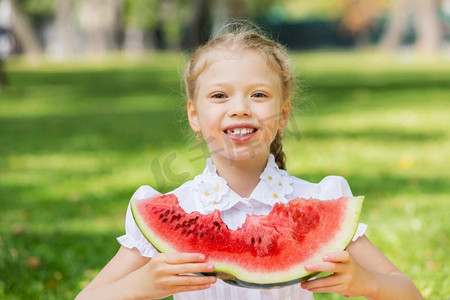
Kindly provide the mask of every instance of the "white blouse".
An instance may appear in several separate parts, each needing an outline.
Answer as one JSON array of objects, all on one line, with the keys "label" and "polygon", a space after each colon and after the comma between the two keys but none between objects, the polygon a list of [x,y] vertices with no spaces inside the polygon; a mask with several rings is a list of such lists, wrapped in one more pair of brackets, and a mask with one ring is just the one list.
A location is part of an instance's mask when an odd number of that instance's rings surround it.
[{"label": "white blouse", "polygon": [[[187,182],[171,192],[177,196],[181,207],[188,213],[195,211],[205,214],[213,212],[215,209],[219,209],[223,220],[230,229],[236,229],[244,223],[247,214],[267,215],[276,202],[286,203],[296,197],[321,199],[322,200],[338,198],[342,196],[352,196],[348,183],[344,178],[337,176],[327,176],[317,184],[308,182],[290,175],[286,171],[279,169],[275,162],[273,155],[270,155],[264,171],[260,176],[260,181],[248,198],[243,198],[228,187],[226,181],[218,175],[211,159],[207,159],[206,166],[202,174]],[[300,283],[279,289],[250,289],[233,286],[219,280],[210,289],[198,291],[182,293],[174,295],[174,299],[192,300],[213,299],[224,300],[228,299],[269,300],[280,299],[302,300],[313,299],[313,294],[300,288]],[[130,206],[128,206],[125,224],[126,234],[117,239],[122,246],[129,248],[137,248],[142,256],[151,257],[159,253],[142,234],[135,222],[131,212]],[[160,193],[148,186],[141,186],[133,195],[131,199],[144,199]],[[360,223],[353,240],[363,235],[366,229],[367,225]]]}]

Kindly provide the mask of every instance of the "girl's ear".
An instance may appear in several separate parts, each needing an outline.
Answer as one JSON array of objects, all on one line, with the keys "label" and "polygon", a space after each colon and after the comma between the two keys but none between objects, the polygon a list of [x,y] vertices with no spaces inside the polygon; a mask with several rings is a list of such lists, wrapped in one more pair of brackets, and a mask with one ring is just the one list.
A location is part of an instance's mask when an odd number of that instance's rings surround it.
[{"label": "girl's ear", "polygon": [[194,132],[199,133],[201,130],[198,117],[198,114],[193,101],[190,98],[187,103],[187,112],[190,126]]},{"label": "girl's ear", "polygon": [[291,103],[290,99],[286,99],[288,100],[284,101],[281,111],[279,126],[279,130],[281,131],[285,129],[286,129],[288,122],[290,114],[291,108]]}]

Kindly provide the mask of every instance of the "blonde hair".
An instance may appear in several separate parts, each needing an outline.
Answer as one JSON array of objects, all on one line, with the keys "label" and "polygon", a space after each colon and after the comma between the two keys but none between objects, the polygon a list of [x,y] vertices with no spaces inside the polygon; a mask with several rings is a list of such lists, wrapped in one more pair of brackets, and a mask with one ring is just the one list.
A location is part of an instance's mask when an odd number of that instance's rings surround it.
[{"label": "blonde hair", "polygon": [[[213,50],[222,49],[236,51],[249,49],[256,50],[266,59],[269,64],[279,75],[282,87],[282,101],[290,101],[292,96],[294,87],[293,76],[285,48],[265,35],[259,28],[247,21],[234,21],[226,25],[209,41],[197,49],[191,56],[186,66],[184,74],[184,82],[188,99],[195,100],[198,76],[208,67],[207,53]],[[282,149],[282,134],[278,131],[270,146],[270,150],[273,155],[278,166],[282,169],[286,169],[286,157]]]}]

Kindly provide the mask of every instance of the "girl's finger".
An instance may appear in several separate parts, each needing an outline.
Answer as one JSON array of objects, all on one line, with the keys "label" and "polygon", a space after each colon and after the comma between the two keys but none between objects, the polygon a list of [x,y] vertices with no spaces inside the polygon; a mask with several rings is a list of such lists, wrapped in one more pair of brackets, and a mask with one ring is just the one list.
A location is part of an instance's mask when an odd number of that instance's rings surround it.
[{"label": "girl's finger", "polygon": [[342,293],[342,290],[341,285],[336,285],[332,286],[324,286],[312,288],[306,289],[311,292],[322,293]]},{"label": "girl's finger", "polygon": [[305,265],[305,269],[306,271],[317,272],[331,272],[333,273],[342,272],[345,266],[339,263],[329,262],[324,262],[320,263],[309,263]]},{"label": "girl's finger", "polygon": [[336,262],[345,263],[350,261],[351,259],[351,254],[347,251],[339,251],[341,252],[336,252],[327,254],[323,256],[323,261],[332,262]]},{"label": "girl's finger", "polygon": [[190,286],[209,285],[215,283],[217,280],[217,278],[213,276],[190,275],[189,275],[181,275],[177,276],[174,276],[172,280],[171,281],[173,286]]},{"label": "girl's finger", "polygon": [[204,254],[198,253],[166,253],[165,255],[164,253],[163,261],[167,263],[168,264],[179,264],[188,263],[203,262],[206,260],[206,256]]},{"label": "girl's finger", "polygon": [[183,286],[179,286],[175,287],[172,291],[172,294],[176,294],[177,293],[193,291],[198,290],[202,290],[207,289],[211,287],[211,284],[206,284],[204,285],[195,285]]},{"label": "girl's finger", "polygon": [[213,265],[209,263],[184,263],[186,264],[169,265],[167,268],[168,272],[172,274],[177,274],[196,273],[206,273],[213,272],[214,270],[214,265]]},{"label": "girl's finger", "polygon": [[311,290],[312,289],[316,289],[320,287],[330,287],[340,285],[341,283],[337,275],[331,275],[329,276],[311,280],[301,283],[301,287],[305,289]]}]

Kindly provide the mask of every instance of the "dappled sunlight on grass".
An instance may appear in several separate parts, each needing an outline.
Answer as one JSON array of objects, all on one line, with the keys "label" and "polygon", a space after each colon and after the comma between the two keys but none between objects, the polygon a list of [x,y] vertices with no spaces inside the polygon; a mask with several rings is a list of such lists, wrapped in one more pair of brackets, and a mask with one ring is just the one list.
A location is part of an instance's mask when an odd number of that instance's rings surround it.
[{"label": "dappled sunlight on grass", "polygon": [[[162,192],[169,191],[203,170],[205,156],[203,146],[190,136],[184,112],[185,101],[179,79],[183,57],[172,54],[161,54],[136,62],[117,58],[94,63],[43,64],[30,68],[17,61],[6,65],[9,84],[0,95],[0,298],[47,299],[71,299],[102,267],[118,249],[115,238],[123,233],[125,210],[132,194],[141,185],[148,184]],[[440,61],[402,61],[394,57],[372,56],[368,53],[302,53],[294,56],[300,76],[299,82],[305,102],[299,105],[286,134],[284,148],[287,154],[289,173],[316,183],[329,174],[346,176],[354,193],[367,196],[361,220],[369,225],[368,235],[390,259],[413,279],[428,300],[444,298],[450,293],[450,268],[445,262],[449,246],[450,226],[447,220],[450,171],[446,162],[450,161],[450,111],[448,106],[450,69]],[[343,299],[335,295],[316,295],[317,299]]]},{"label": "dappled sunlight on grass", "polygon": [[[374,51],[360,51],[356,53],[351,51],[336,52],[331,55],[327,52],[322,53],[315,51],[298,53],[293,53],[294,63],[298,72],[308,72],[319,76],[325,78],[330,75],[337,75],[344,79],[343,75],[350,73],[360,74],[365,76],[360,77],[361,81],[366,81],[367,77],[373,75],[381,81],[397,72],[402,73],[403,76],[410,74],[414,77],[416,72],[432,72],[436,77],[442,74],[448,78],[449,63],[450,61],[449,57],[436,55],[426,57],[417,55],[417,53],[390,53]],[[397,81],[403,81],[401,77]],[[380,74],[384,76],[379,77]]]}]

